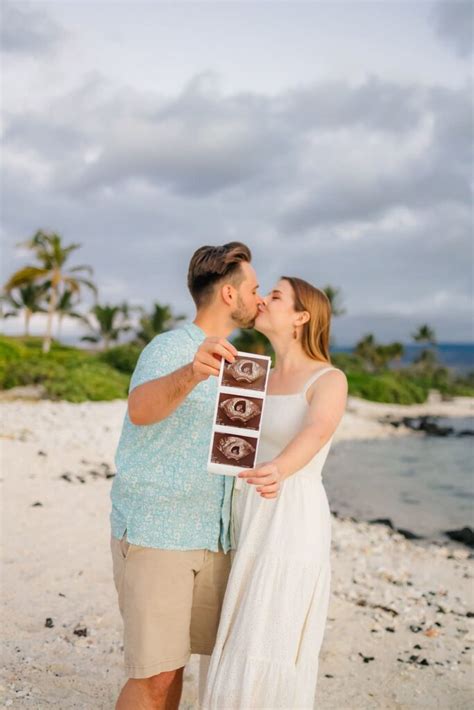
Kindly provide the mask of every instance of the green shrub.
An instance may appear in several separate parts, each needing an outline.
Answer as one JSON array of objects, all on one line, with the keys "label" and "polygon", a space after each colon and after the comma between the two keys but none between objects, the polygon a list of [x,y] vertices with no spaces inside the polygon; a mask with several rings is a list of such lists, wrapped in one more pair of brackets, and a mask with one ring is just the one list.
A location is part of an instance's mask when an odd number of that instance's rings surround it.
[{"label": "green shrub", "polygon": [[[25,351],[42,353],[43,342],[43,338],[40,336],[4,336],[3,339]],[[77,350],[72,346],[64,345],[53,339],[51,343],[50,352],[57,351],[68,351]]]},{"label": "green shrub", "polygon": [[101,401],[126,398],[128,393],[129,377],[113,369],[105,363],[91,361],[82,363],[79,367],[67,368],[67,378],[55,378],[45,383],[49,395],[55,399],[63,399],[74,402],[79,402],[88,400],[95,401]]},{"label": "green shrub", "polygon": [[409,404],[420,403],[426,401],[428,390],[404,378],[400,377],[395,373],[388,372],[383,374],[378,375],[366,373],[348,373],[347,375],[349,386],[349,394],[373,401],[389,403]]},{"label": "green shrub", "polygon": [[129,375],[119,371],[99,358],[96,354],[80,349],[53,343],[50,353],[42,353],[42,339],[33,337],[23,338],[0,337],[0,388],[5,389],[28,385],[43,385],[48,396],[54,399],[63,399],[74,402],[90,400],[108,400],[128,397]]},{"label": "green shrub", "polygon": [[24,355],[26,351],[24,347],[20,343],[15,341],[12,339],[0,336],[0,363],[8,362],[19,359]]},{"label": "green shrub", "polygon": [[347,376],[351,373],[364,373],[364,362],[359,356],[348,353],[331,353],[331,361],[335,367],[342,369]]},{"label": "green shrub", "polygon": [[71,360],[61,363],[47,355],[40,358],[31,357],[9,363],[7,367],[0,374],[2,378],[1,386],[5,389],[19,386],[40,384],[44,386],[48,395],[53,399],[63,399],[73,402],[107,400],[122,398],[126,398],[128,393],[129,377],[92,357],[87,360]]},{"label": "green shrub", "polygon": [[441,367],[435,369],[429,373],[424,373],[414,368],[408,368],[402,371],[402,376],[408,381],[427,390],[432,389],[436,389],[446,396],[474,396],[474,379],[471,373],[462,376],[454,374],[446,368]]},{"label": "green shrub", "polygon": [[144,347],[134,344],[124,344],[112,348],[100,354],[99,359],[121,372],[131,375],[135,368],[139,356],[143,348]]},{"label": "green shrub", "polygon": [[2,388],[9,389],[14,387],[35,384],[44,384],[48,381],[56,379],[66,379],[67,369],[63,366],[59,365],[49,358],[39,359],[30,356],[17,361],[8,363],[4,373],[2,384]]}]

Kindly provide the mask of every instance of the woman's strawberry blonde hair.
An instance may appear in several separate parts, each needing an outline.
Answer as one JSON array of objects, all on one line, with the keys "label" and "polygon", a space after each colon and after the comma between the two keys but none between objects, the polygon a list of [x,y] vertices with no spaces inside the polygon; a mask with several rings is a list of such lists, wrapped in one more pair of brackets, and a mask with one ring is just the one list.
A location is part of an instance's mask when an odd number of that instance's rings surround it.
[{"label": "woman's strawberry blonde hair", "polygon": [[304,352],[312,359],[331,363],[329,348],[330,338],[331,312],[332,314],[331,304],[327,295],[320,289],[313,286],[306,281],[297,277],[282,276],[281,278],[289,282],[292,288],[294,297],[294,307],[297,312],[307,311],[310,316],[310,320],[303,325],[301,341]]}]

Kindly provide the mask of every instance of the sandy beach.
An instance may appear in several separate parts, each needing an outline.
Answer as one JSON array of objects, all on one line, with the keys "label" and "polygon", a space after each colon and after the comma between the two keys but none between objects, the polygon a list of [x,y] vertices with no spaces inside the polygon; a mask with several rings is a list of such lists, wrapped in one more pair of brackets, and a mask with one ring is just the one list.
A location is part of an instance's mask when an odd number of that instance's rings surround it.
[{"label": "sandy beach", "polygon": [[[123,681],[121,624],[112,577],[109,549],[109,491],[114,470],[114,455],[127,402],[121,401],[77,404],[43,401],[0,401],[3,502],[2,558],[3,666],[0,692],[2,707],[110,710]],[[469,549],[455,543],[420,545],[383,526],[332,517],[332,597],[320,661],[317,701],[317,710],[407,710],[413,708],[466,709],[473,704],[472,665],[474,642],[472,591],[473,565]],[[341,440],[418,436],[405,427],[395,428],[381,419],[417,415],[466,416],[474,413],[474,399],[464,398],[410,407],[376,404],[351,397],[334,445]],[[198,659],[194,656],[188,668],[181,707],[189,710],[197,708]]]}]

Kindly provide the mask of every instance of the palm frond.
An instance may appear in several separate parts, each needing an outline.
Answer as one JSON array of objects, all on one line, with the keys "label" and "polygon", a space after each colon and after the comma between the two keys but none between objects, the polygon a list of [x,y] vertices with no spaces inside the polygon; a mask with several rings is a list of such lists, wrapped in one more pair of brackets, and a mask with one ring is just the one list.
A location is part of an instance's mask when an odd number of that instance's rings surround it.
[{"label": "palm frond", "polygon": [[68,270],[68,273],[74,273],[80,271],[87,271],[91,276],[93,273],[93,269],[91,266],[87,265],[79,265]]},{"label": "palm frond", "polygon": [[48,270],[34,266],[25,266],[11,276],[8,280],[4,287],[4,289],[8,291],[12,289],[35,281],[48,275]]},{"label": "palm frond", "polygon": [[[88,288],[96,295],[98,294],[98,289],[95,283],[89,280],[90,279],[80,278],[75,278],[74,280],[80,285],[86,286]],[[65,280],[66,281],[69,277],[66,277]]]}]

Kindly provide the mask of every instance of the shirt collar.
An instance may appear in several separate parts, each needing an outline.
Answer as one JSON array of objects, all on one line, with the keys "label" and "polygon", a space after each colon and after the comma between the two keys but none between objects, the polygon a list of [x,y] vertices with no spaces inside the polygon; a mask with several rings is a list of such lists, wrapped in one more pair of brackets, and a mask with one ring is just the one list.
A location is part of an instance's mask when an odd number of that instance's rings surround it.
[{"label": "shirt collar", "polygon": [[205,332],[199,326],[192,322],[190,322],[183,326],[184,328],[193,340],[197,343],[201,343],[207,336]]}]

